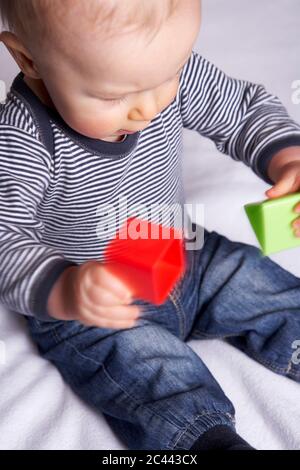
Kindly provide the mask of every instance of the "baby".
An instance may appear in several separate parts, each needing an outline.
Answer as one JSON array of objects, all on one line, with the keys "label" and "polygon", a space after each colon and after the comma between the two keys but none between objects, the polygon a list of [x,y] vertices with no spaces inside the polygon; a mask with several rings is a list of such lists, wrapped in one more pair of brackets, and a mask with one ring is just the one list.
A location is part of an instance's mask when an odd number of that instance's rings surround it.
[{"label": "baby", "polygon": [[[137,207],[151,208],[151,220],[161,222],[160,205],[182,209],[184,202],[181,168],[183,128],[191,129],[213,140],[219,151],[245,163],[261,178],[272,185],[266,196],[277,197],[300,189],[300,126],[291,119],[277,97],[270,95],[263,86],[231,78],[193,50],[201,22],[201,0],[0,0],[0,10],[6,29],[0,37],[21,69],[0,112],[0,301],[10,309],[23,315],[41,354],[55,365],[75,392],[104,416],[119,438],[130,449],[158,450],[253,449],[235,430],[234,407],[200,358],[186,343],[193,338],[226,338],[230,343],[275,372],[300,382],[300,369],[292,360],[292,342],[300,337],[300,280],[260,253],[257,248],[205,230],[203,247],[186,251],[187,267],[185,274],[160,307],[135,298],[124,283],[110,273],[104,261],[104,249],[116,232],[115,213],[108,209],[117,206],[128,215],[140,214]],[[295,213],[295,236],[299,236],[300,222]],[[99,228],[104,220],[107,225],[106,238]]]}]

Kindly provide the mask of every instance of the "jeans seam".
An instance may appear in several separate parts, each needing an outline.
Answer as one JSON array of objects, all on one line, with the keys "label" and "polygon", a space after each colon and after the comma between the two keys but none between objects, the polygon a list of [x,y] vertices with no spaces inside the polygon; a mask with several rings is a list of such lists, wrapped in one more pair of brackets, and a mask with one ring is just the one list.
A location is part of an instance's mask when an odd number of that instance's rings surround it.
[{"label": "jeans seam", "polygon": [[[275,372],[286,372],[289,366],[290,362],[289,363],[286,367],[283,367],[277,366],[265,359],[260,359],[262,358],[256,354],[252,349],[248,349],[245,351],[247,355],[261,364],[274,371]],[[198,336],[193,334],[193,337],[190,339],[200,339],[204,337],[208,339],[222,339],[226,340],[226,338],[232,338],[240,335],[222,335],[220,336],[203,333],[199,330],[198,329],[199,338],[196,337]],[[288,372],[296,377],[297,377],[297,374],[292,371]]]},{"label": "jeans seam", "polygon": [[[298,378],[299,374],[290,369],[291,360],[286,367],[277,366],[267,360],[261,358],[251,349],[247,349],[246,354],[251,358],[255,360],[269,369],[275,372],[287,373],[292,376]],[[221,336],[207,334],[202,332],[198,330],[198,332],[192,335],[191,340],[193,339],[197,340],[198,339],[222,339],[226,340],[228,338],[232,338],[236,336],[241,336],[239,335],[219,335]]]},{"label": "jeans seam", "polygon": [[175,286],[172,291],[168,296],[171,302],[174,306],[176,312],[179,319],[180,327],[180,339],[184,340],[186,336],[187,328],[184,308],[180,299],[181,295],[181,291],[185,283],[189,281],[190,277],[192,278],[194,272],[195,260],[196,256],[193,252],[191,256],[192,258],[191,263],[189,267],[189,272],[185,274],[188,276],[186,280],[184,276],[182,279],[182,282],[176,285]]},{"label": "jeans seam", "polygon": [[[187,432],[189,428],[195,425],[195,423],[204,417],[217,416],[222,416],[222,417],[226,416],[232,424],[234,428],[236,423],[235,417],[228,412],[221,411],[215,410],[217,411],[205,411],[200,413],[195,416],[194,420],[189,422],[187,425],[177,437],[174,443],[171,438],[167,446],[168,449],[175,449],[178,443]],[[199,437],[206,431],[203,431],[198,437],[199,440]],[[217,423],[214,425],[210,427],[214,427]]]},{"label": "jeans seam", "polygon": [[180,335],[181,339],[184,338],[186,328],[185,321],[185,313],[181,304],[180,300],[179,295],[176,295],[176,288],[175,286],[172,293],[170,293],[168,297],[175,308],[179,322]]},{"label": "jeans seam", "polygon": [[277,366],[267,360],[263,359],[260,358],[253,350],[249,349],[248,351],[247,349],[247,355],[249,350],[249,356],[256,360],[258,362],[264,365],[270,369],[275,372],[288,373],[296,377],[297,377],[297,374],[292,371],[289,371],[290,362],[289,360],[287,366],[281,367],[282,366]]},{"label": "jeans seam", "polygon": [[81,353],[72,343],[65,339],[62,339],[57,331],[57,328],[53,328],[51,331],[55,340],[59,342],[63,341],[67,344],[74,350],[75,350],[78,355],[87,360],[97,365],[102,367],[104,372],[108,379],[122,391],[126,396],[126,397],[130,399],[140,408],[147,411],[151,416],[155,415],[157,417],[161,420],[166,422],[172,426],[177,429],[177,431],[181,430],[182,428],[167,419],[168,418],[163,417],[150,407],[138,402],[135,397],[131,396],[126,390],[124,390],[122,386],[113,379],[103,364],[98,362],[91,358]]},{"label": "jeans seam", "polygon": [[197,329],[196,333],[193,333],[191,339],[203,339],[203,337],[207,338],[208,339],[223,339],[240,336],[240,333],[236,334],[230,334],[226,335],[222,334],[219,335],[215,334],[211,334],[200,331],[202,330]]}]

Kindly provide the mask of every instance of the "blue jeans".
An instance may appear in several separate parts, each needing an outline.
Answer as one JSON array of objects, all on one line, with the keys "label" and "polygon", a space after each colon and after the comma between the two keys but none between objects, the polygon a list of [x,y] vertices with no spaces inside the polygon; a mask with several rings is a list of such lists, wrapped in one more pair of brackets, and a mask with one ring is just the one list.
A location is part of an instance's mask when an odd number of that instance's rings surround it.
[{"label": "blue jeans", "polygon": [[257,248],[247,244],[232,241],[221,235],[206,230],[203,249],[187,252],[187,270],[185,275],[173,290],[164,304],[158,307],[139,300],[133,302],[143,306],[144,312],[135,328],[124,330],[89,328],[75,321],[42,322],[32,318],[27,318],[30,332],[42,355],[54,363],[66,381],[80,397],[104,415],[111,427],[128,448],[135,450],[142,449],[169,450],[190,449],[197,439],[210,428],[218,424],[224,424],[234,428],[234,407],[201,359],[186,343],[189,339],[224,338],[230,343],[273,371],[300,382],[300,366],[293,359],[293,342],[300,339],[300,279],[285,270],[268,258],[262,256]]}]

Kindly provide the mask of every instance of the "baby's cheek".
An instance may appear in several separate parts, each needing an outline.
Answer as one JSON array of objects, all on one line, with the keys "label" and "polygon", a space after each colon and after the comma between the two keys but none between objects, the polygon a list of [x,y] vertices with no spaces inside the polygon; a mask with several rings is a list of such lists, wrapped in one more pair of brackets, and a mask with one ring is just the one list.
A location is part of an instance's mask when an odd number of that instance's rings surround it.
[{"label": "baby's cheek", "polygon": [[64,118],[68,125],[79,133],[85,136],[92,138],[101,138],[101,135],[110,130],[113,123],[110,122],[107,115],[92,110],[87,114],[76,110],[70,114]]}]

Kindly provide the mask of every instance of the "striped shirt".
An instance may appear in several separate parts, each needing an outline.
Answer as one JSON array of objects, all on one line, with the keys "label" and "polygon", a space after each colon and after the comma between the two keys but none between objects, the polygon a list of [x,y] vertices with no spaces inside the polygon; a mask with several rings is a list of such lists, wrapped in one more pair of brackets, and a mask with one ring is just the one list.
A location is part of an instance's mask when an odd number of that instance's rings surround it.
[{"label": "striped shirt", "polygon": [[[300,126],[292,120],[278,98],[268,93],[263,86],[230,77],[194,51],[182,72],[177,95],[173,102],[156,117],[144,131],[129,135],[119,142],[108,142],[83,136],[69,127],[56,111],[45,106],[24,82],[22,73],[15,78],[5,103],[0,107],[0,303],[19,313],[51,321],[47,308],[47,300],[54,283],[66,268],[94,259],[102,261],[104,249],[116,230],[116,214],[127,208],[127,215],[137,215],[154,222],[167,223],[161,214],[161,206],[181,208],[184,203],[181,163],[183,152],[183,128],[193,130],[213,141],[219,151],[248,166],[261,178],[271,184],[267,172],[271,157],[282,148],[300,144]],[[103,225],[107,226],[106,237],[103,237]]]}]

